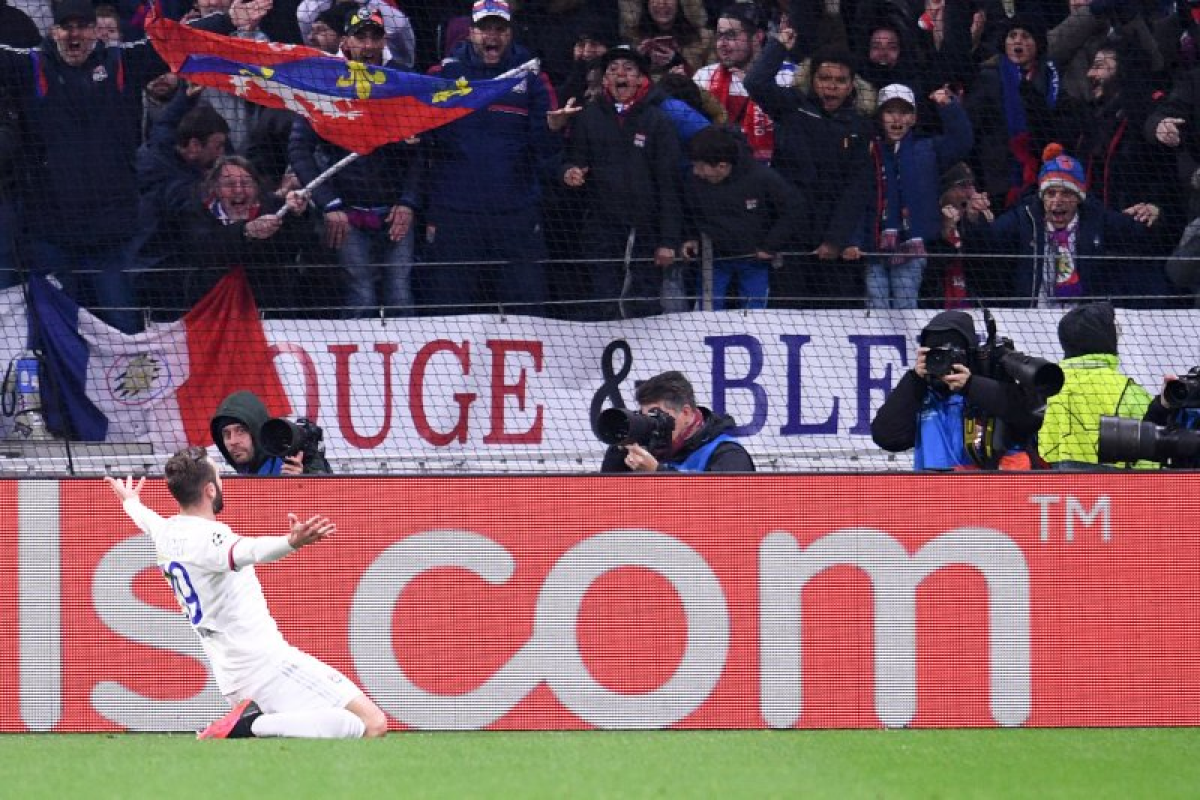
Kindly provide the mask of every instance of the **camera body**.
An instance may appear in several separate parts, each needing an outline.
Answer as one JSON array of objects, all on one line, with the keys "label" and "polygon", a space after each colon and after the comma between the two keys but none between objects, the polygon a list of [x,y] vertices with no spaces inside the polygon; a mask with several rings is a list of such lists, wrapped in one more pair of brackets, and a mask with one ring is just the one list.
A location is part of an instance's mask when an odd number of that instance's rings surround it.
[{"label": "camera body", "polygon": [[1186,375],[1171,380],[1166,383],[1162,392],[1163,398],[1171,408],[1200,408],[1200,366],[1191,369]]},{"label": "camera body", "polygon": [[968,361],[968,353],[965,349],[951,345],[942,345],[934,347],[930,347],[925,355],[925,371],[931,377],[940,379],[952,373],[954,364],[966,365]]},{"label": "camera body", "polygon": [[322,428],[307,418],[298,418],[294,421],[283,417],[269,419],[262,427],[260,433],[260,444],[264,452],[273,457],[288,457],[300,453],[304,464],[308,465],[324,453],[323,432]]},{"label": "camera body", "polygon": [[609,445],[626,446],[637,443],[652,452],[666,448],[671,444],[675,419],[658,408],[646,413],[618,408],[609,408],[599,415],[596,425],[596,432],[601,441]]}]

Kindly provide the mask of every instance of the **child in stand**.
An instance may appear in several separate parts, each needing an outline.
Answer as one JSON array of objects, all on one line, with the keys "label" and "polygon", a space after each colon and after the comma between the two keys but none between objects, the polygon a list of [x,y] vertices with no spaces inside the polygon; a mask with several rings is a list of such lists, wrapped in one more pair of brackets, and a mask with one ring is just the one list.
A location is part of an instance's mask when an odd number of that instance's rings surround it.
[{"label": "child in stand", "polygon": [[946,86],[929,95],[941,116],[943,135],[932,137],[918,137],[912,132],[917,120],[915,95],[909,87],[893,83],[880,90],[877,114],[880,132],[871,145],[875,191],[869,200],[853,244],[842,253],[845,260],[865,259],[867,305],[871,308],[915,309],[927,260],[926,243],[938,238],[941,232],[939,178],[945,170],[968,155],[974,142],[971,124],[962,105]]},{"label": "child in stand", "polygon": [[683,245],[683,255],[695,259],[700,253],[698,233],[710,236],[714,253],[712,283],[712,310],[725,309],[726,294],[735,278],[746,309],[765,309],[769,292],[769,274],[774,258],[796,235],[803,219],[804,207],[795,189],[770,168],[755,161],[747,147],[732,133],[717,126],[711,126],[696,134],[690,143],[693,171],[685,192],[691,236]]}]

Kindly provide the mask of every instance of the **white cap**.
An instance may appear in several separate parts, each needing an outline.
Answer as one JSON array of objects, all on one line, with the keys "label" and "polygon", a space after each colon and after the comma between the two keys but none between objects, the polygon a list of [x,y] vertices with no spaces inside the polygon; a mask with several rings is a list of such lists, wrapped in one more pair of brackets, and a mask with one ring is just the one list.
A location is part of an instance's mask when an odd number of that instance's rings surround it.
[{"label": "white cap", "polygon": [[877,107],[881,108],[890,101],[895,100],[900,100],[906,102],[915,110],[916,106],[915,96],[912,90],[907,86],[900,84],[889,84],[880,91],[877,98]]}]

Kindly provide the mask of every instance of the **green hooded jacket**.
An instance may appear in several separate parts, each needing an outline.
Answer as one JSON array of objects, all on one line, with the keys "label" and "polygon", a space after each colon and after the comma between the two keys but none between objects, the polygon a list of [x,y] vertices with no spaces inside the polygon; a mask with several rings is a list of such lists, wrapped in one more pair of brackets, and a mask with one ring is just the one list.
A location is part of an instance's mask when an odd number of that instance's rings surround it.
[{"label": "green hooded jacket", "polygon": [[[240,474],[268,476],[281,474],[282,460],[268,455],[262,450],[260,434],[263,424],[270,419],[269,412],[259,397],[252,392],[243,390],[234,393],[225,398],[219,406],[210,423],[210,431],[215,444],[227,463]],[[254,457],[249,465],[235,465],[223,442],[222,429],[233,421],[242,424],[249,430],[254,444]],[[304,474],[330,474],[332,470],[323,455],[319,455],[310,462],[304,464]]]}]

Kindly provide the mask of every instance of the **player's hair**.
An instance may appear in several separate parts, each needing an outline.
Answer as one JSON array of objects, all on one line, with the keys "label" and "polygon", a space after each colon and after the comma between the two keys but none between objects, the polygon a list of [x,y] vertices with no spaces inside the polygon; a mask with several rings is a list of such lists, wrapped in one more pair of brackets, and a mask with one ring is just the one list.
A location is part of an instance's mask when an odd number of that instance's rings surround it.
[{"label": "player's hair", "polygon": [[635,398],[639,405],[654,403],[663,403],[675,409],[681,409],[686,405],[694,408],[697,406],[693,388],[687,378],[679,371],[668,371],[655,376],[641,383],[635,390]]},{"label": "player's hair", "polygon": [[208,483],[216,481],[216,469],[209,459],[206,449],[196,446],[191,446],[178,451],[169,458],[164,468],[168,489],[177,502],[182,506],[192,505],[202,498],[204,488]]}]

